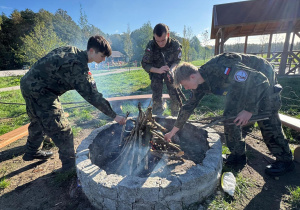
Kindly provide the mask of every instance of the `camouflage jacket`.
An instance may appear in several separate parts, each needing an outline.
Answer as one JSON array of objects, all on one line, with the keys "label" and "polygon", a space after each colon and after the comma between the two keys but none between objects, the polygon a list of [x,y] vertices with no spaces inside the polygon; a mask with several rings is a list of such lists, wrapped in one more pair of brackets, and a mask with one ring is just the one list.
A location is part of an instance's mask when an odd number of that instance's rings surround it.
[{"label": "camouflage jacket", "polygon": [[[199,72],[205,81],[194,90],[192,96],[188,101],[181,109],[175,124],[175,127],[182,128],[185,123],[198,105],[201,100],[204,96],[206,94],[226,95],[226,100],[232,101],[231,105],[236,103],[233,103],[238,100],[243,100],[241,104],[243,109],[252,113],[256,114],[258,110],[258,105],[261,99],[267,94],[273,94],[273,87],[277,82],[276,76],[272,66],[266,60],[256,56],[243,54],[231,53],[225,53],[216,56],[199,68]],[[240,98],[241,93],[247,97]]]},{"label": "camouflage jacket", "polygon": [[[165,47],[161,48],[160,48],[154,40],[149,41],[145,50],[145,52],[141,63],[143,68],[146,72],[150,73],[150,70],[152,67],[159,68],[165,65],[165,61],[170,68],[173,64],[178,64],[181,60],[181,45],[177,40],[170,38],[169,38],[167,43]],[[160,53],[163,53],[165,58],[165,60],[164,61],[162,54]]]},{"label": "camouflage jacket", "polygon": [[88,67],[88,60],[87,51],[82,51],[75,47],[67,46],[69,47],[62,47],[55,49],[36,62],[32,67],[22,78],[20,84],[21,89],[35,98],[43,97],[44,96],[50,99],[52,98],[56,98],[69,90],[75,90],[87,101],[108,116],[114,118],[116,117],[116,113],[112,109],[109,103],[97,89],[96,84]]}]

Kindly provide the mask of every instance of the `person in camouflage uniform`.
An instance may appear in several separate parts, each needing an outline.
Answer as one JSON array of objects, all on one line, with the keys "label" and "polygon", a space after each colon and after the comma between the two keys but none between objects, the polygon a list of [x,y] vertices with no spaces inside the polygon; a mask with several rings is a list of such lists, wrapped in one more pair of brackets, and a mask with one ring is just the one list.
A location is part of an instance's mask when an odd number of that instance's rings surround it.
[{"label": "person in camouflage uniform", "polygon": [[170,37],[169,29],[167,25],[160,23],[154,27],[153,34],[153,39],[148,43],[141,63],[144,70],[150,75],[151,83],[153,106],[153,114],[162,115],[163,111],[164,111],[163,106],[162,98],[163,82],[166,84],[171,101],[170,105],[171,113],[173,116],[177,115],[180,107],[180,103],[178,99],[177,90],[171,82],[170,78],[167,76],[166,71],[172,73],[175,68],[181,60],[181,44],[176,40]]},{"label": "person in camouflage uniform", "polygon": [[109,103],[97,89],[96,84],[88,67],[88,63],[94,62],[99,63],[105,60],[105,58],[111,55],[111,48],[108,42],[101,36],[92,36],[88,41],[87,46],[87,50],[83,51],[75,47],[69,46],[55,49],[36,62],[28,72],[21,78],[20,85],[21,91],[26,103],[26,109],[30,120],[30,124],[28,129],[29,133],[26,145],[26,151],[23,160],[28,161],[35,159],[48,159],[54,154],[50,151],[41,150],[43,142],[47,136],[51,138],[59,149],[58,153],[62,163],[62,171],[72,169],[75,165],[75,157],[72,129],[68,121],[65,116],[59,97],[69,90],[75,90],[87,101],[102,112],[116,121],[120,124],[125,124],[125,118],[118,115],[113,111]]},{"label": "person in camouflage uniform", "polygon": [[170,141],[177,131],[181,129],[201,100],[205,94],[213,93],[219,95],[226,95],[224,115],[226,118],[235,117],[233,125],[224,124],[224,128],[225,136],[227,145],[231,152],[225,164],[233,165],[246,164],[245,143],[242,134],[241,127],[247,124],[252,115],[257,115],[268,114],[269,119],[256,122],[259,126],[264,140],[271,153],[276,157],[276,161],[267,167],[265,172],[272,176],[278,176],[294,169],[294,164],[292,160],[292,154],[282,128],[278,113],[281,106],[280,92],[282,88],[278,83],[275,73],[272,66],[269,62],[262,58],[252,55],[233,53],[225,53],[216,56],[198,69],[193,65],[186,63],[178,67],[175,71],[175,85],[181,84],[186,89],[192,89],[193,95],[189,101],[182,107],[172,130],[165,135],[165,139]]}]

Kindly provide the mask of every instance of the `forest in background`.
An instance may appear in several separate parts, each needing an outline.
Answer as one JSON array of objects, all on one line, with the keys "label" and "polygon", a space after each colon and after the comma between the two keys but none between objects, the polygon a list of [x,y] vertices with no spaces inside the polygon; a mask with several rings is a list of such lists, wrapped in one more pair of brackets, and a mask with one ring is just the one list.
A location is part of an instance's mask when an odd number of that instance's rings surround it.
[{"label": "forest in background", "polygon": [[[144,24],[138,29],[130,31],[130,22],[127,27],[127,31],[120,34],[108,34],[88,22],[87,17],[81,6],[80,13],[80,19],[76,22],[68,15],[66,11],[59,9],[53,14],[43,9],[36,13],[29,9],[22,11],[14,10],[8,17],[3,12],[0,16],[0,70],[20,69],[25,65],[29,66],[45,55],[53,49],[60,46],[69,45],[75,46],[81,49],[85,50],[87,41],[90,36],[98,34],[104,36],[111,44],[113,51],[119,51],[125,55],[127,61],[137,61],[138,66],[139,65],[147,44],[152,38],[153,26],[148,22]],[[188,62],[196,60],[206,60],[213,56],[215,46],[209,45],[209,34],[207,30],[201,33],[201,43],[197,36],[193,34],[191,28],[184,26],[183,31],[183,37],[179,36],[179,33],[171,30],[170,36],[176,39],[182,44],[183,54],[183,60]],[[252,53],[267,52],[268,40],[267,35],[261,37],[261,44],[248,44],[247,52]],[[224,45],[225,52],[243,52],[244,44],[237,41],[237,44]],[[278,51],[282,50],[284,40],[281,38],[275,38],[272,47],[272,51]],[[295,43],[294,50],[300,49],[300,43]]]}]

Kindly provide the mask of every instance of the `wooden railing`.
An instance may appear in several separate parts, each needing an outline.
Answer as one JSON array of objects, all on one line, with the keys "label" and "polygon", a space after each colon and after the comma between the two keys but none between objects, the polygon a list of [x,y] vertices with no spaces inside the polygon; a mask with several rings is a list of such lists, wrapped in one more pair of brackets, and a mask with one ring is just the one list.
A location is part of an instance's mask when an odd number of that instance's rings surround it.
[{"label": "wooden railing", "polygon": [[[300,51],[289,51],[286,65],[285,75],[298,74],[300,74]],[[282,51],[279,51],[275,52],[270,52],[270,58],[265,58],[272,64],[273,64],[276,69],[278,69],[279,68],[282,55],[283,52]],[[262,57],[266,57],[263,55],[267,55],[267,52],[261,52],[259,53],[250,53],[248,54],[258,55]]]}]

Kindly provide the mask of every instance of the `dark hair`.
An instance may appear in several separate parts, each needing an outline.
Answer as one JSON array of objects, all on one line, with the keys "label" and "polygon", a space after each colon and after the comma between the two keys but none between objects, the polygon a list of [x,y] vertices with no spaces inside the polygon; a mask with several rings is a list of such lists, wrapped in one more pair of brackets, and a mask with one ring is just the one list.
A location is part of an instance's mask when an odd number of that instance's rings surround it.
[{"label": "dark hair", "polygon": [[167,33],[165,34],[169,33],[169,27],[166,25],[162,23],[157,24],[154,28],[153,33],[154,34],[155,34],[159,37],[161,37],[163,33]]},{"label": "dark hair", "polygon": [[91,47],[92,48],[94,49],[96,53],[100,52],[104,54],[104,55],[108,57],[112,54],[112,50],[110,45],[109,42],[102,36],[97,35],[90,37],[87,44],[87,49],[88,51]]}]

